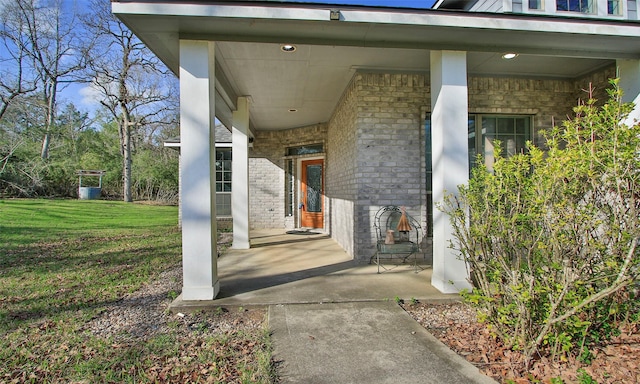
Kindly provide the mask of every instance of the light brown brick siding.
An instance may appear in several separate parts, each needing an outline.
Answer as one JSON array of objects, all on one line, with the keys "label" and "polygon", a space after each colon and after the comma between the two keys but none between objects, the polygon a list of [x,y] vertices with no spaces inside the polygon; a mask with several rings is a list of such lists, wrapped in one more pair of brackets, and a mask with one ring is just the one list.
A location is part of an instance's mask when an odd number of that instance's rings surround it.
[{"label": "light brown brick siding", "polygon": [[[251,228],[284,227],[286,222],[284,215],[284,156],[286,147],[319,142],[325,143],[326,161],[325,190],[328,214],[326,228],[337,242],[356,259],[369,260],[375,250],[375,234],[373,230],[373,218],[378,208],[384,205],[403,205],[422,225],[425,232],[428,224],[426,218],[424,116],[430,109],[430,90],[428,74],[400,74],[356,73],[339,102],[329,122],[296,129],[258,133],[250,154]],[[529,79],[494,77],[468,77],[469,112],[473,114],[519,114],[533,116],[535,143],[542,144],[540,131],[559,124],[571,113],[579,98],[586,98],[583,90],[594,84],[596,98],[605,100],[609,77],[615,76],[615,68],[608,67],[578,79]],[[426,255],[430,259],[430,249],[425,241]]]}]

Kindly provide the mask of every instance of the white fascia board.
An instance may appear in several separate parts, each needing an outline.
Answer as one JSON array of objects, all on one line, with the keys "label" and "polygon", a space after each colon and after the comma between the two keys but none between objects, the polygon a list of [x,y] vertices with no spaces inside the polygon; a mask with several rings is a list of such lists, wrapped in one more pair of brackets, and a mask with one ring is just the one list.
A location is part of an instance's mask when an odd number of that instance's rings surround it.
[{"label": "white fascia board", "polygon": [[318,9],[283,7],[264,7],[252,5],[226,5],[204,4],[162,3],[126,3],[112,2],[112,12],[116,14],[149,15],[180,16],[211,17],[221,18],[276,19],[291,20],[314,21],[330,21],[330,9]]},{"label": "white fascia board", "polygon": [[401,10],[392,12],[380,9],[365,10],[327,4],[326,9],[314,8],[304,8],[299,6],[276,6],[193,4],[167,3],[126,3],[112,2],[112,11],[116,14],[147,15],[229,18],[303,21],[319,21],[330,22],[330,9],[339,9],[342,17],[340,21],[331,21],[335,23],[358,23],[461,28],[488,30],[519,31],[566,33],[581,35],[640,36],[640,23],[617,23],[610,20],[532,17],[528,15],[486,14],[482,13],[433,11],[427,10],[416,12]]},{"label": "white fascia board", "polygon": [[463,28],[489,30],[564,33],[583,35],[636,36],[640,37],[640,24],[615,23],[616,20],[581,20],[563,18],[557,18],[530,17],[526,15],[515,15],[452,12],[438,11],[426,13],[396,12],[377,12],[353,10],[340,10],[345,22],[403,25]]}]

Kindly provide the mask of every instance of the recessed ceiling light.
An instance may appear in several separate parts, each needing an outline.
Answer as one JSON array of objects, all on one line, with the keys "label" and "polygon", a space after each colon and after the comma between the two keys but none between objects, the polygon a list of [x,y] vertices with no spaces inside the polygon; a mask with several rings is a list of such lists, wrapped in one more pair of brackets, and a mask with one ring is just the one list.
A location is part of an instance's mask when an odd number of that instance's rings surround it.
[{"label": "recessed ceiling light", "polygon": [[280,47],[280,49],[284,52],[290,53],[295,51],[296,50],[296,46],[291,44],[282,44]]},{"label": "recessed ceiling light", "polygon": [[299,111],[297,109],[293,108],[292,108],[287,111],[293,113]]},{"label": "recessed ceiling light", "polygon": [[509,52],[508,53],[504,53],[502,56],[502,58],[508,60],[513,59],[519,55],[517,53]]}]

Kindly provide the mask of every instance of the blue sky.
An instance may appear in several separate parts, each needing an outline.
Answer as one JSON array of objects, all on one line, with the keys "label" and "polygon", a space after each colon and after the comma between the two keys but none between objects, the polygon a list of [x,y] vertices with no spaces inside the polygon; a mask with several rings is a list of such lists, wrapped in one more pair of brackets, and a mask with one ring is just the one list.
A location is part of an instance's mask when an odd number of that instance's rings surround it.
[{"label": "blue sky", "polygon": [[419,8],[428,9],[434,4],[435,0],[296,0],[291,2],[308,3],[324,3],[329,4],[352,5],[384,6],[391,7],[396,7]]},{"label": "blue sky", "polygon": [[[370,6],[393,7],[421,9],[429,9],[434,4],[436,0],[292,0],[289,2],[298,3],[314,3],[325,4],[348,5],[361,5]],[[82,84],[71,84],[62,94],[63,99],[62,102],[63,104],[68,101],[74,102],[79,109],[87,109],[92,110],[97,107],[91,96],[91,89]],[[90,5],[90,0],[71,0],[78,4],[81,8],[85,9]],[[278,1],[288,1],[286,0],[275,0]]]},{"label": "blue sky", "polygon": [[[313,3],[328,4],[351,5],[381,6],[392,7],[400,7],[429,9],[434,4],[436,0],[290,0],[290,2],[299,3]],[[75,0],[82,6],[86,6],[91,2],[88,0]],[[276,1],[281,1],[285,2],[288,0],[273,0]]]}]

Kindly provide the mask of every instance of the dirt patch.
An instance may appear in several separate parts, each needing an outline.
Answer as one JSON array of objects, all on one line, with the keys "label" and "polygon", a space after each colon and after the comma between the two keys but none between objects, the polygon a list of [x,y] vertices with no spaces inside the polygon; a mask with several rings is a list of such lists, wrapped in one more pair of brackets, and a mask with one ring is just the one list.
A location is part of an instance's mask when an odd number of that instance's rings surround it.
[{"label": "dirt patch", "polygon": [[[407,303],[402,306],[411,316],[441,341],[477,367],[485,374],[502,383],[506,383],[510,380],[516,383],[551,383],[552,379],[559,378],[565,383],[607,383],[634,384],[640,382],[640,330],[637,324],[623,329],[621,335],[596,348],[594,352],[595,357],[590,365],[586,365],[574,359],[562,361],[552,361],[541,359],[535,362],[530,370],[526,370],[522,363],[522,355],[507,348],[491,334],[486,325],[478,322],[474,310],[463,303],[437,305],[416,303],[412,304]],[[593,381],[589,382],[589,375]]]},{"label": "dirt patch", "polygon": [[[271,373],[262,368],[264,356],[269,353],[271,347],[265,342],[266,328],[266,307],[215,307],[176,314],[167,310],[172,298],[181,286],[181,267],[176,267],[162,273],[158,279],[118,301],[107,306],[105,310],[86,324],[84,331],[109,341],[115,349],[136,351],[142,355],[136,372],[144,382],[173,383],[198,382],[232,383],[261,382],[273,382],[268,377]],[[157,342],[164,337],[170,339],[177,352],[165,354],[147,351],[143,346],[152,341]]]}]

